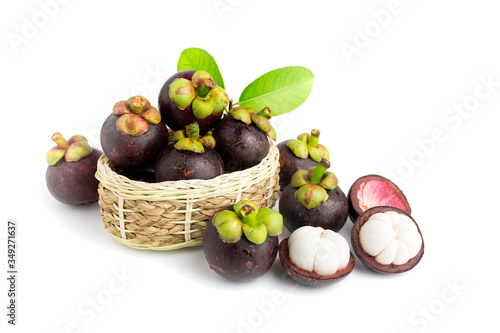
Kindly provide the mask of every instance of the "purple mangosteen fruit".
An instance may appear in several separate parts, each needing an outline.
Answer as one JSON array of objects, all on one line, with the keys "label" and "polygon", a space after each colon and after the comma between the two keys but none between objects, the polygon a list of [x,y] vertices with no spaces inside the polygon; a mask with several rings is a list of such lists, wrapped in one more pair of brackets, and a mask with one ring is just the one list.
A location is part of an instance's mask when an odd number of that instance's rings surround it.
[{"label": "purple mangosteen fruit", "polygon": [[348,206],[347,199],[345,195],[338,185],[338,180],[334,173],[325,171],[330,167],[329,161],[323,158],[317,166],[306,170],[300,170],[296,172],[292,178],[291,182],[282,193],[279,203],[279,211],[283,215],[285,227],[291,232],[302,226],[308,225],[332,230],[336,232],[340,230],[344,225],[347,219],[348,213]]},{"label": "purple mangosteen fruit", "polygon": [[196,179],[211,179],[221,175],[225,172],[223,161],[217,152],[213,149],[217,143],[211,135],[205,135],[200,137],[199,130],[199,126],[196,122],[186,126],[186,130],[180,130],[175,132],[173,138],[173,143],[166,146],[164,150],[160,152],[154,167],[154,174],[157,182]]},{"label": "purple mangosteen fruit", "polygon": [[159,111],[150,105],[149,101],[145,98],[140,96],[135,96],[126,101],[121,101],[115,104],[113,108],[113,112],[105,121],[101,129],[101,136],[100,134],[101,145],[105,154],[114,165],[116,169],[124,172],[138,170],[148,166],[154,162],[158,154],[168,144],[168,130],[161,118]]},{"label": "purple mangosteen fruit", "polygon": [[370,208],[380,206],[389,206],[401,209],[411,215],[411,208],[405,196],[399,187],[387,178],[377,175],[368,175],[359,178],[354,182],[348,192],[349,214],[350,219],[354,223],[363,212]]},{"label": "purple mangosteen fruit", "polygon": [[222,209],[213,216],[206,228],[203,239],[203,248],[205,257],[211,269],[220,275],[228,279],[238,281],[246,281],[259,277],[268,271],[276,259],[278,248],[278,235],[282,233],[283,221],[282,215],[270,208],[259,208],[252,202],[245,199],[235,204]]},{"label": "purple mangosteen fruit", "polygon": [[280,179],[280,190],[282,191],[290,184],[292,176],[299,170],[306,170],[317,165],[323,157],[329,161],[330,155],[328,149],[324,146],[318,143],[320,131],[316,129],[312,129],[311,134],[305,133],[299,135],[296,140],[287,140],[280,143],[277,146],[279,150],[279,157],[280,171],[279,175]]},{"label": "purple mangosteen fruit", "polygon": [[216,84],[209,73],[205,71],[185,70],[177,73],[170,77],[165,83],[161,89],[159,96],[159,109],[166,124],[175,131],[184,129],[188,125],[194,122],[199,124],[201,133],[205,133],[213,128],[222,116],[223,111],[228,104],[228,96],[225,90]]},{"label": "purple mangosteen fruit", "polygon": [[371,269],[379,273],[390,274],[402,273],[413,269],[420,261],[424,253],[424,244],[421,232],[415,220],[406,212],[398,208],[386,206],[378,206],[369,209],[359,216],[353,226],[351,233],[351,241],[355,253],[362,262]]},{"label": "purple mangosteen fruit", "polygon": [[271,117],[271,112],[268,107],[258,112],[252,109],[246,109],[239,107],[230,108],[229,114],[222,119],[217,125],[213,131],[213,135],[217,143],[216,149],[224,161],[227,172],[239,171],[249,168],[258,164],[267,156],[270,148],[269,139],[276,140],[276,133],[269,121]]},{"label": "purple mangosteen fruit", "polygon": [[288,275],[295,281],[303,285],[314,287],[319,287],[328,285],[341,280],[349,274],[355,268],[355,261],[354,257],[350,251],[349,245],[345,239],[340,235],[333,231],[319,227],[304,226],[297,229],[287,238],[281,241],[279,248],[279,256],[283,266]]},{"label": "purple mangosteen fruit", "polygon": [[66,204],[80,205],[84,205],[97,202],[99,198],[98,191],[98,180],[94,177],[97,170],[97,162],[102,153],[100,150],[91,147],[83,136],[76,135],[67,140],[57,131],[51,138],[57,145],[48,151],[46,158],[49,165],[46,172],[46,184],[51,195],[59,201]]}]

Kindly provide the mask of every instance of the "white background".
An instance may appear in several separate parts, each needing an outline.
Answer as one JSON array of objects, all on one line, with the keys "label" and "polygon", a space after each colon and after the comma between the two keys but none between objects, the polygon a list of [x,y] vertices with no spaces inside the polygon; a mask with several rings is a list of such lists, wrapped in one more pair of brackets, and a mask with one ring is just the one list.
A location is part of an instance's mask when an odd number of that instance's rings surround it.
[{"label": "white background", "polygon": [[[500,66],[498,3],[493,1],[368,0],[362,1],[266,1],[262,0],[180,1],[43,1],[2,1],[0,15],[2,30],[1,92],[2,141],[1,268],[6,272],[6,220],[18,221],[18,326],[6,324],[7,280],[0,279],[1,328],[13,332],[151,332],[155,331],[254,332],[348,331],[395,332],[490,331],[498,329],[498,278],[496,274],[499,226],[498,209]],[[210,270],[200,248],[158,253],[136,251],[114,241],[104,230],[97,204],[86,207],[64,206],[51,197],[45,186],[45,154],[53,145],[49,138],[56,130],[67,136],[83,134],[97,147],[100,126],[116,101],[141,92],[156,105],[157,95],[165,79],[175,72],[179,53],[190,46],[208,50],[219,64],[229,96],[236,100],[246,85],[263,73],[283,66],[302,65],[315,73],[314,88],[307,102],[293,113],[273,120],[280,142],[317,127],[323,132],[320,140],[331,150],[333,168],[345,193],[356,178],[371,173],[390,175],[404,190],[423,233],[427,250],[420,264],[409,273],[388,277],[371,272],[360,262],[348,278],[330,287],[315,289],[301,287],[285,278],[279,261],[260,279],[245,284],[228,282]],[[96,311],[89,306],[92,298],[103,300]],[[349,220],[340,234],[348,236],[352,225]],[[466,110],[461,116],[453,110],[456,105]],[[357,52],[347,55],[341,50],[351,47]],[[115,276],[124,274],[122,283]]]}]

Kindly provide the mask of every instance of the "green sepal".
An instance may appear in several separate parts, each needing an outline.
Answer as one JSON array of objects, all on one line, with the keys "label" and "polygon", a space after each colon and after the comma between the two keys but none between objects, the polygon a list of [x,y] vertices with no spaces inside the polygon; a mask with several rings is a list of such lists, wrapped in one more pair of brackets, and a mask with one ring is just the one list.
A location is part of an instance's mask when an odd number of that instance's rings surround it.
[{"label": "green sepal", "polygon": [[239,217],[235,212],[228,210],[224,210],[217,213],[213,216],[212,223],[216,228],[219,234],[219,236],[224,242],[229,243],[234,243],[240,240],[242,235],[242,223]]},{"label": "green sepal", "polygon": [[203,145],[198,141],[192,138],[184,138],[175,143],[174,147],[179,150],[191,151],[197,153],[203,153],[205,150]]},{"label": "green sepal", "polygon": [[310,178],[312,173],[308,170],[297,170],[292,177],[291,182],[292,187],[297,188],[301,187],[301,186],[309,184]]},{"label": "green sepal", "polygon": [[337,187],[338,183],[338,180],[336,176],[333,172],[327,172],[329,171],[325,172],[322,178],[322,179],[318,185],[328,190],[333,190]]},{"label": "green sepal", "polygon": [[316,185],[312,185],[303,185],[296,191],[295,196],[298,202],[307,209],[311,209],[316,207],[327,200],[329,195],[325,189],[320,186]]},{"label": "green sepal", "polygon": [[330,156],[328,149],[324,146],[318,143],[317,147],[308,147],[309,153],[309,157],[316,162],[320,162],[322,158],[329,160]]},{"label": "green sepal", "polygon": [[296,157],[301,158],[303,159],[308,157],[309,155],[309,151],[307,145],[307,144],[300,140],[291,140],[287,143],[287,147],[293,152]]},{"label": "green sepal", "polygon": [[229,112],[229,113],[233,119],[239,120],[243,122],[248,125],[250,125],[252,122],[251,116],[250,112],[246,109],[238,107],[233,107]]},{"label": "green sepal", "polygon": [[245,224],[242,225],[243,232],[248,240],[253,243],[258,245],[264,243],[267,237],[267,230],[265,225],[261,223],[254,226],[252,226]]},{"label": "green sepal", "polygon": [[88,156],[91,154],[92,150],[91,146],[86,142],[82,141],[78,142],[76,142],[70,145],[66,151],[64,157],[66,162],[75,162],[79,161]]},{"label": "green sepal", "polygon": [[256,219],[265,226],[267,230],[267,234],[270,236],[277,236],[281,234],[283,229],[283,217],[281,214],[270,208],[264,208],[260,209]]}]

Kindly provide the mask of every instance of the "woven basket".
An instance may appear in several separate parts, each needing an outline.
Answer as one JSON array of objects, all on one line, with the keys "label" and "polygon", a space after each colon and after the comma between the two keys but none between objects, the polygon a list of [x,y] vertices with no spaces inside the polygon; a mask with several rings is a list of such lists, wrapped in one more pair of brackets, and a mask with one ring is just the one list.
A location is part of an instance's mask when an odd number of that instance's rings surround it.
[{"label": "woven basket", "polygon": [[251,200],[260,207],[273,207],[278,198],[279,182],[279,153],[277,147],[270,140],[270,152],[258,165],[242,171],[228,173],[209,180],[167,181],[159,183],[149,183],[132,180],[115,172],[108,158],[103,154],[98,161],[96,177],[99,181],[99,202],[102,219],[106,230],[118,241],[132,248],[154,250],[172,250],[187,247],[201,245],[204,230],[208,221],[220,208],[244,199]]}]

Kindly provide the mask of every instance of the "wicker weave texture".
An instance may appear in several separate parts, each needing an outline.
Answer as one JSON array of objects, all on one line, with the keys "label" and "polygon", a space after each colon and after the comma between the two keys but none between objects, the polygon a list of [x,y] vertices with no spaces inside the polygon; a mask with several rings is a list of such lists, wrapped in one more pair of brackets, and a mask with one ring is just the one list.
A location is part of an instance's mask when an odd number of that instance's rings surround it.
[{"label": "wicker weave texture", "polygon": [[279,153],[277,148],[271,141],[269,154],[257,165],[246,170],[225,174],[209,180],[170,181],[158,183],[149,183],[132,180],[115,172],[106,156],[102,155],[98,162],[96,176],[99,181],[99,202],[102,219],[106,230],[118,241],[133,248],[155,250],[172,250],[202,244],[203,232],[208,221],[219,209],[243,199],[251,200],[261,207],[273,207],[278,198],[279,182]]}]

